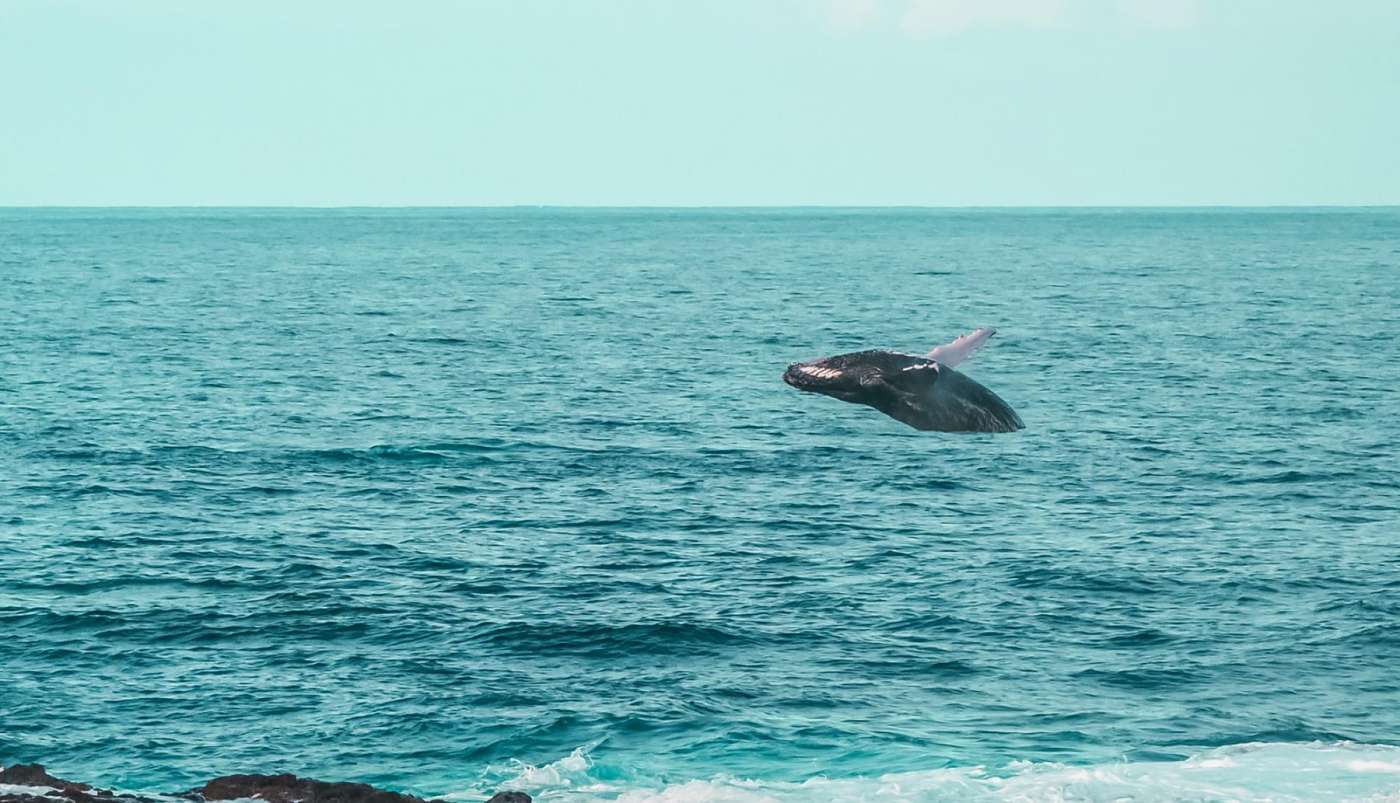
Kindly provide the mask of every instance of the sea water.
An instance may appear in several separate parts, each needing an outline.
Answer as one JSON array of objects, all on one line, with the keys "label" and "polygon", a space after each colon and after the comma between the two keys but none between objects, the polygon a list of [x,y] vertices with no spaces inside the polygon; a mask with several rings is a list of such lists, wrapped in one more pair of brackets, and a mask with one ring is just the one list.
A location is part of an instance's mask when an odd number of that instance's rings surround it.
[{"label": "sea water", "polygon": [[[132,790],[180,790],[219,773],[283,771],[471,801],[505,785],[556,801],[1161,800],[1400,800],[1400,210],[0,210],[0,763],[43,761],[57,774]],[[794,391],[780,381],[787,363],[875,346],[922,352],[982,324],[1000,331],[962,370],[1009,401],[1027,425],[1012,435],[918,433],[872,410]]]}]

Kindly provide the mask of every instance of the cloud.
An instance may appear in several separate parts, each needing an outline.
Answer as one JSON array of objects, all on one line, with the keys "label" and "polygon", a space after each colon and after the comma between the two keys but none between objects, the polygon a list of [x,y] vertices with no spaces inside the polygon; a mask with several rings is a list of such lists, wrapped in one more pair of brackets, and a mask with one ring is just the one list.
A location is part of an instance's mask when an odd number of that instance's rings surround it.
[{"label": "cloud", "polygon": [[1133,22],[1157,28],[1178,29],[1192,26],[1197,20],[1198,12],[1196,0],[1119,0],[1119,7],[1122,14]]},{"label": "cloud", "polygon": [[858,31],[875,23],[879,17],[881,10],[879,0],[828,0],[827,19],[830,26],[835,30],[846,33]]},{"label": "cloud", "polygon": [[1041,27],[1055,24],[1062,19],[1065,10],[1063,0],[910,0],[898,27],[905,33],[915,37],[953,34],[976,27],[1014,25]]},{"label": "cloud", "polygon": [[825,7],[826,23],[831,30],[844,34],[887,28],[886,20],[894,20],[898,32],[913,38],[955,35],[972,29],[1018,27],[1094,27],[1105,24],[1112,25],[1115,18],[1122,25],[1180,31],[1198,24],[1203,0],[819,0]]}]

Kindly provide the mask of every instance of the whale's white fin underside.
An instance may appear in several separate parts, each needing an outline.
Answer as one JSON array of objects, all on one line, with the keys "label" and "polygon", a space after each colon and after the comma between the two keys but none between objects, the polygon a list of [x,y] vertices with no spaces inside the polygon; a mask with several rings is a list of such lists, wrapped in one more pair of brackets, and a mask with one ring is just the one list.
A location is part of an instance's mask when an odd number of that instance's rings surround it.
[{"label": "whale's white fin underside", "polygon": [[996,333],[996,328],[984,327],[961,336],[949,343],[935,347],[926,355],[931,359],[949,367],[954,367],[968,358],[992,336]]}]

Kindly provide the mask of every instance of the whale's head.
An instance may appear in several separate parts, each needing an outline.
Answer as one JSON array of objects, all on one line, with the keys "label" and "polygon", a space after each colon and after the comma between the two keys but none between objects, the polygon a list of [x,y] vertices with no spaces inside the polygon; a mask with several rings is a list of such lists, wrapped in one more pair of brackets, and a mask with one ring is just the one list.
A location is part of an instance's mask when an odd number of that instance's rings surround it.
[{"label": "whale's head", "polygon": [[801,391],[818,393],[846,401],[870,404],[870,397],[886,376],[899,371],[920,359],[911,355],[875,350],[838,355],[789,365],[783,376],[784,382]]},{"label": "whale's head", "polygon": [[[785,383],[801,391],[825,395],[846,402],[868,406],[918,430],[953,432],[1011,432],[1025,427],[1017,414],[994,393],[941,360],[938,354],[918,355],[874,349],[790,364],[782,375]],[[941,347],[949,359],[960,360],[967,354]]]}]

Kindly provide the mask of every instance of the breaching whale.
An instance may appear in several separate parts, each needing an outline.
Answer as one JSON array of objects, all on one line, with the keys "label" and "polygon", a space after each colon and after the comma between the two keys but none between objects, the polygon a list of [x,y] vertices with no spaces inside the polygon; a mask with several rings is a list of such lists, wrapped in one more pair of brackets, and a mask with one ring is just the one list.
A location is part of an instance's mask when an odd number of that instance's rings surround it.
[{"label": "breaching whale", "polygon": [[962,432],[1012,432],[1025,426],[1009,405],[989,389],[954,369],[994,334],[996,329],[982,328],[934,349],[924,356],[881,350],[855,352],[790,365],[783,375],[784,382],[801,391],[824,394],[848,402],[870,406],[914,428],[927,431]]}]

